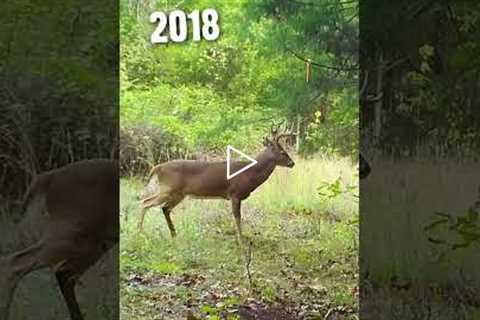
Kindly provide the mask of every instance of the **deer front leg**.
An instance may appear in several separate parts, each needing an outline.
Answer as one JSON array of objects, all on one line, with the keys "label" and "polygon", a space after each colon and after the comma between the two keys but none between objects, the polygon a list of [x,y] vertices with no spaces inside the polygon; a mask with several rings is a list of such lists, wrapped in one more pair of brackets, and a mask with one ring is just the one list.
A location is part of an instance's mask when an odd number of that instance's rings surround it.
[{"label": "deer front leg", "polygon": [[237,240],[240,245],[242,244],[242,240],[241,221],[241,200],[237,198],[232,198],[232,212],[234,216],[236,225]]}]

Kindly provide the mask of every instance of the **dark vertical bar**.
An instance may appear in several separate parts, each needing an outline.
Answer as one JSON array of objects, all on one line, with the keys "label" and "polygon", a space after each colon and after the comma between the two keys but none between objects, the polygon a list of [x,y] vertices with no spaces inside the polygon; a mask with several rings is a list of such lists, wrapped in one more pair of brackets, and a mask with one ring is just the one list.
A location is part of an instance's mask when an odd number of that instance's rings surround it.
[{"label": "dark vertical bar", "polygon": [[49,3],[36,1],[2,1],[0,23],[0,319],[118,319],[118,190],[118,109],[119,86],[118,75],[118,1],[67,1]]},{"label": "dark vertical bar", "polygon": [[361,0],[360,5],[360,56],[361,78],[360,91],[362,154],[369,163],[372,172],[361,181],[360,204],[360,282],[361,288],[360,319],[473,319],[478,316],[480,277],[478,266],[480,237],[480,165],[478,161],[480,146],[479,85],[480,65],[477,58],[480,47],[478,41],[480,6],[476,2],[462,1],[393,1]]}]

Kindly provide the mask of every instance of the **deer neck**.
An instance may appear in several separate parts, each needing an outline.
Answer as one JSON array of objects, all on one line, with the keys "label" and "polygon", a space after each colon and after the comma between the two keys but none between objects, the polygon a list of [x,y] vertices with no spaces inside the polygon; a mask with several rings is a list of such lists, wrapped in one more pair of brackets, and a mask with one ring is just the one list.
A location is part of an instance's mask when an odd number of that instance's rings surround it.
[{"label": "deer neck", "polygon": [[256,158],[257,164],[252,167],[254,173],[253,178],[252,177],[255,187],[260,185],[267,180],[274,170],[276,165],[275,157],[267,150],[259,154]]}]

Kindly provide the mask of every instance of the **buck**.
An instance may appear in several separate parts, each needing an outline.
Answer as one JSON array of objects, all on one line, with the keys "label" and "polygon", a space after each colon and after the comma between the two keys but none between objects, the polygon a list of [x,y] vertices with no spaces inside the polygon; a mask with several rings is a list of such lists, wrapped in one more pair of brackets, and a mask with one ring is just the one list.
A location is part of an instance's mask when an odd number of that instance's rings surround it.
[{"label": "buck", "polygon": [[0,320],[8,319],[10,306],[17,286],[20,280],[32,271],[49,267],[53,270],[72,320],[82,320],[83,316],[75,295],[75,288],[78,278],[118,242],[118,181],[118,165],[115,160],[95,159],[76,162],[67,166],[38,175],[30,187],[24,202],[25,210],[30,214],[41,214],[46,211],[44,232],[40,240],[31,246],[0,259]]},{"label": "buck", "polygon": [[[160,206],[165,217],[171,236],[176,237],[176,231],[171,219],[172,209],[176,206],[187,196],[195,198],[221,198],[231,201],[233,215],[236,225],[237,240],[241,243],[242,236],[241,223],[241,201],[247,199],[251,193],[266,181],[277,166],[293,168],[294,162],[281,145],[279,140],[283,137],[292,136],[292,134],[278,134],[278,129],[272,131],[273,139],[265,138],[264,142],[265,150],[256,156],[256,165],[230,179],[226,177],[227,161],[176,160],[157,165],[151,169],[148,180],[155,176],[158,181],[158,192],[142,200],[142,209],[138,226],[139,230],[143,229],[144,218],[148,209],[156,206]],[[245,166],[249,163],[242,161],[235,161],[230,164],[233,173]]]}]

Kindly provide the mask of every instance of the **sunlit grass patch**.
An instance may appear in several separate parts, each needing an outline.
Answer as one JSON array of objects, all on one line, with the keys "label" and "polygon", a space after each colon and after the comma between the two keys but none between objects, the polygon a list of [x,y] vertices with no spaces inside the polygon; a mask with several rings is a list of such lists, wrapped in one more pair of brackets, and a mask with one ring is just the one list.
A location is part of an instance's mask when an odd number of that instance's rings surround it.
[{"label": "sunlit grass patch", "polygon": [[310,160],[300,159],[295,159],[296,164],[292,169],[282,168],[277,168],[275,172],[265,184],[249,198],[248,203],[269,213],[288,212],[319,215],[328,212],[333,212],[340,217],[348,217],[358,212],[358,204],[347,194],[342,194],[337,198],[326,201],[319,196],[319,187],[324,183],[332,183],[339,178],[343,185],[358,185],[355,173],[355,169],[350,160],[345,158],[334,159],[318,156]]}]

